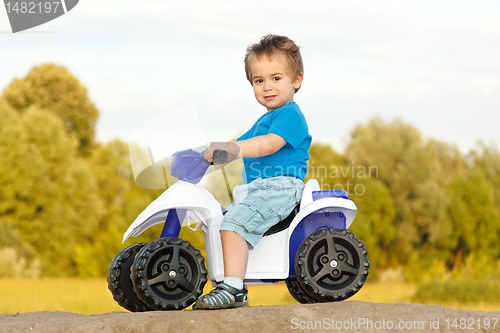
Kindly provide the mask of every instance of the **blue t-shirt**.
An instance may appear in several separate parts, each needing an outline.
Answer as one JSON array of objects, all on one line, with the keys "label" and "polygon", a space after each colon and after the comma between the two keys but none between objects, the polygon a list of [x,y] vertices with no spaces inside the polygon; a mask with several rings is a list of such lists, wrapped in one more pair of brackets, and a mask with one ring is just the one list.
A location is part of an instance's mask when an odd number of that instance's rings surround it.
[{"label": "blue t-shirt", "polygon": [[278,176],[295,176],[303,181],[308,169],[307,162],[309,155],[308,151],[311,144],[312,137],[309,135],[308,128],[305,118],[297,104],[294,102],[290,102],[282,107],[266,113],[258,119],[251,129],[237,139],[238,141],[272,133],[280,136],[287,142],[280,150],[273,154],[267,156],[256,158],[244,158],[243,177],[244,183],[249,183],[258,178],[266,178]]}]

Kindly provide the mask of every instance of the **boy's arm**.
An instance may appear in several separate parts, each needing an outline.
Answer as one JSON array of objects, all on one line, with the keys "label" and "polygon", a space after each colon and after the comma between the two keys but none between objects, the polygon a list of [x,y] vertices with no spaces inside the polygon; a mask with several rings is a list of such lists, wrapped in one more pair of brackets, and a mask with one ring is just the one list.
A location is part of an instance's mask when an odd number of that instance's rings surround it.
[{"label": "boy's arm", "polygon": [[204,158],[209,162],[213,162],[213,150],[226,150],[230,156],[229,161],[239,157],[245,157],[250,158],[261,157],[273,154],[283,147],[287,143],[281,136],[271,133],[266,135],[258,136],[248,139],[239,141],[233,140],[225,143],[217,142],[212,143],[204,152]]},{"label": "boy's arm", "polygon": [[272,154],[276,152],[282,148],[286,143],[286,142],[282,137],[274,133],[270,133],[266,135],[257,136],[249,139],[238,141],[231,141],[240,147],[241,153],[243,157],[252,158],[267,156]]}]

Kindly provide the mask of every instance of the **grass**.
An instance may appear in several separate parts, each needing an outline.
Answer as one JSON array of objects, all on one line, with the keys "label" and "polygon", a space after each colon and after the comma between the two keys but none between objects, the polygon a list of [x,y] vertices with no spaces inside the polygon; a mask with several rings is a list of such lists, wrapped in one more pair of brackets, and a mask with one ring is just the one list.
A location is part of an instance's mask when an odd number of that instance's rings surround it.
[{"label": "grass", "polygon": [[116,311],[124,311],[113,299],[107,287],[107,282],[103,279],[75,279],[63,278],[61,279],[51,278],[45,279],[0,279],[0,314],[14,314],[18,312],[24,313],[38,311],[62,311],[86,314],[92,314]]},{"label": "grass", "polygon": [[[0,314],[14,315],[18,312],[22,313],[38,311],[62,311],[85,314],[94,314],[118,311],[125,311],[113,299],[107,287],[106,279],[69,279],[46,278],[37,280],[25,279],[0,279]],[[347,301],[363,301],[383,303],[410,303],[417,286],[400,283],[368,283],[356,294]],[[275,285],[249,286],[250,306],[271,305],[298,304],[289,294],[285,284],[281,282]],[[500,305],[484,304],[452,304],[440,304],[445,306],[467,309],[487,311],[500,311]],[[206,292],[211,289],[210,282],[205,287]]]}]

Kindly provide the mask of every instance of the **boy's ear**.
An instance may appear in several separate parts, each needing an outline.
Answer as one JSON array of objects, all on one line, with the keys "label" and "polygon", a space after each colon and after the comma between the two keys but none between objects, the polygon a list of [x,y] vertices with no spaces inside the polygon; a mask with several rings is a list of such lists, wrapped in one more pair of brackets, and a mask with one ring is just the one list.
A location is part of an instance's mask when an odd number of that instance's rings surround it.
[{"label": "boy's ear", "polygon": [[294,88],[296,89],[300,88],[302,83],[303,77],[303,73],[300,73],[297,77],[294,82]]}]

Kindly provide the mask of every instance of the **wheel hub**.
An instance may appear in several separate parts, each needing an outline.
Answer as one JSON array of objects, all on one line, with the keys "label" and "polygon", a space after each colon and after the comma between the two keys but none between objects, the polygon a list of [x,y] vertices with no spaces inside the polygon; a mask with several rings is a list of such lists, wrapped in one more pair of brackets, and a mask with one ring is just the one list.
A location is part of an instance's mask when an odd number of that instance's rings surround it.
[{"label": "wheel hub", "polygon": [[175,278],[177,276],[177,272],[173,270],[172,270],[168,273],[171,278]]},{"label": "wheel hub", "polygon": [[337,260],[333,259],[332,259],[329,264],[332,268],[335,268],[339,265],[338,264]]}]

